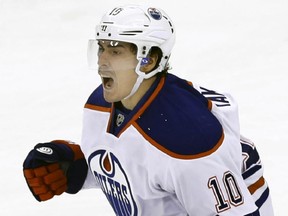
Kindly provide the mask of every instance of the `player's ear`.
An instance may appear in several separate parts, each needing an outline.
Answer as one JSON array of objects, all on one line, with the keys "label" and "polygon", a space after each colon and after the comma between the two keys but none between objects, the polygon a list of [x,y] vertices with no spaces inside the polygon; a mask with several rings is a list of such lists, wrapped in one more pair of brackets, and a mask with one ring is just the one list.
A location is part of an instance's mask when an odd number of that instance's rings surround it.
[{"label": "player's ear", "polygon": [[142,59],[141,62],[141,66],[140,70],[143,72],[148,73],[154,69],[156,65],[158,60],[158,56],[156,55],[149,55],[151,56]]}]

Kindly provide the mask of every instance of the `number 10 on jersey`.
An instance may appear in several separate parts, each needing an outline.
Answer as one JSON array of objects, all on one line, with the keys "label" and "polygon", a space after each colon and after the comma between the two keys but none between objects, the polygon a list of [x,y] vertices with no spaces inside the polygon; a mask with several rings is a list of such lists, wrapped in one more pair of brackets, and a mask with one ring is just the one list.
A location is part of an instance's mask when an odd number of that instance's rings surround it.
[{"label": "number 10 on jersey", "polygon": [[231,172],[228,171],[223,174],[223,177],[221,181],[223,181],[224,188],[221,188],[218,178],[216,176],[212,177],[208,180],[208,187],[213,190],[213,192],[217,202],[215,206],[218,213],[222,212],[230,208],[231,205],[236,206],[240,206],[243,202],[243,197],[240,190],[235,178]]}]

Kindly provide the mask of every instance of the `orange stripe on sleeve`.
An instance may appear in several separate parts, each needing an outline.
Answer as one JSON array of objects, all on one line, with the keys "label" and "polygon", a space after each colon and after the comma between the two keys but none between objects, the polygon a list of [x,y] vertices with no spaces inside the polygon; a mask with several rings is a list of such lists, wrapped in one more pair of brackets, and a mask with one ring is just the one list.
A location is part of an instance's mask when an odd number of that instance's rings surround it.
[{"label": "orange stripe on sleeve", "polygon": [[265,184],[265,180],[264,180],[263,176],[261,177],[254,183],[248,187],[248,191],[249,190],[251,194],[254,194],[254,192]]}]

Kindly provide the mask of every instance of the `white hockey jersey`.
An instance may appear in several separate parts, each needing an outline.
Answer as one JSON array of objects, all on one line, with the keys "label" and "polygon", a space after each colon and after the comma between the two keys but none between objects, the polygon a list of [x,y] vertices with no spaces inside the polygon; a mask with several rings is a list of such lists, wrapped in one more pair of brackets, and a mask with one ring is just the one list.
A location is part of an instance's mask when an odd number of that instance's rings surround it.
[{"label": "white hockey jersey", "polygon": [[[103,97],[102,87],[100,86],[92,93],[87,102],[84,109],[82,142],[81,147],[85,155],[90,169],[84,188],[100,187],[117,215],[122,216],[152,216],[214,216],[218,215],[227,216],[260,215],[259,210],[269,199],[269,189],[262,175],[261,161],[256,157],[255,148],[245,148],[252,145],[246,140],[240,141],[239,125],[237,107],[235,101],[228,95],[221,94],[211,90],[196,86],[171,74],[159,78],[132,111],[128,112],[116,109],[117,104],[111,104],[106,102]],[[249,158],[251,152],[255,153],[253,158]],[[242,156],[242,148],[246,152]]]}]

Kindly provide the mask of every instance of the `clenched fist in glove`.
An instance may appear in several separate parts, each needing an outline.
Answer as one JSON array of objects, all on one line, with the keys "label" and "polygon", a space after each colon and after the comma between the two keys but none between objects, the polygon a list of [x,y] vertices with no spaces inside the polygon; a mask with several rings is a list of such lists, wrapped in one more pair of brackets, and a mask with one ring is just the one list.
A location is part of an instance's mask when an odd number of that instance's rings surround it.
[{"label": "clenched fist in glove", "polygon": [[29,188],[34,196],[39,201],[45,201],[52,198],[55,195],[59,195],[65,192],[73,194],[78,192],[82,188],[87,174],[88,166],[79,145],[73,144],[67,141],[61,140],[55,140],[50,142],[37,144],[28,154],[23,164],[24,176]]}]

